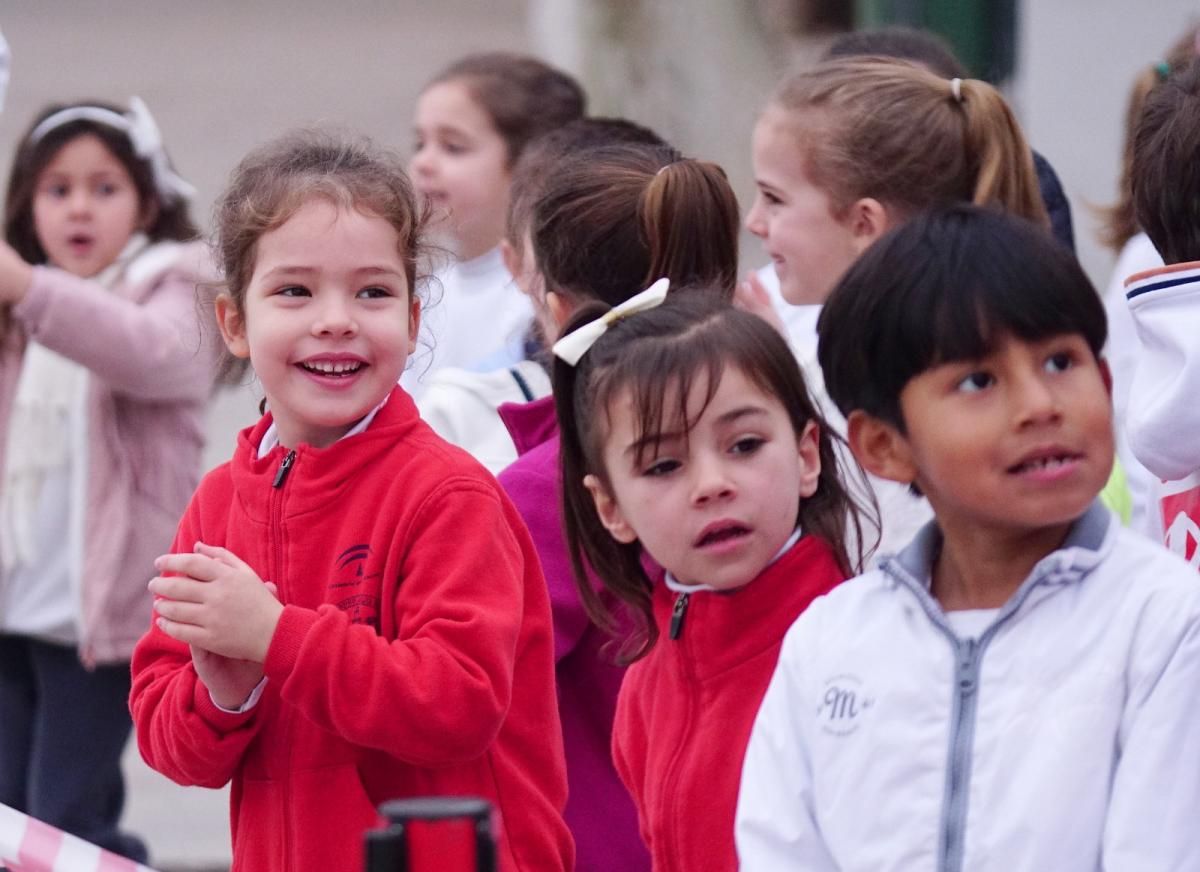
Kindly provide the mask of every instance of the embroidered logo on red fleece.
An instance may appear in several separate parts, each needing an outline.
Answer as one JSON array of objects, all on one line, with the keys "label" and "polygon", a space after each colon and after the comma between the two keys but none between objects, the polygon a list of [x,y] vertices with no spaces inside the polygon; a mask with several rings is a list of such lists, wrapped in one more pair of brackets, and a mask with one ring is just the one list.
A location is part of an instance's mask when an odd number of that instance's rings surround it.
[{"label": "embroidered logo on red fleece", "polygon": [[380,627],[378,585],[379,572],[367,572],[368,562],[373,552],[368,544],[355,544],[346,549],[336,558],[334,579],[329,588],[343,598],[332,600],[336,607],[348,614],[352,623],[369,625],[377,631]]}]

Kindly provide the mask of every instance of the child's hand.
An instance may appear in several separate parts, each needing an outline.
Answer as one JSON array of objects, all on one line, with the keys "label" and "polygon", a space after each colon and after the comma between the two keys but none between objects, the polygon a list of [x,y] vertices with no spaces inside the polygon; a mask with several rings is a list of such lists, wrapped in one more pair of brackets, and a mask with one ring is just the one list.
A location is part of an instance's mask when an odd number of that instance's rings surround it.
[{"label": "child's hand", "polygon": [[755,272],[750,272],[745,279],[737,284],[734,294],[734,306],[752,314],[757,315],[770,324],[786,339],[788,338],[786,329],[772,302],[769,294]]},{"label": "child's hand", "polygon": [[156,576],[149,584],[150,591],[163,599],[156,600],[157,624],[164,633],[179,641],[226,658],[262,664],[283,608],[273,592],[247,564],[225,549],[197,543],[194,553],[167,554],[156,559],[155,566],[160,573],[176,573],[172,576]]},{"label": "child's hand", "polygon": [[223,709],[237,710],[245,703],[254,689],[263,678],[264,673],[262,664],[247,660],[227,658],[192,645],[190,649],[194,668],[200,680],[208,690],[214,702]]},{"label": "child's hand", "polygon": [[0,240],[0,304],[14,304],[20,302],[25,296],[32,281],[32,268],[24,260],[7,242]]}]

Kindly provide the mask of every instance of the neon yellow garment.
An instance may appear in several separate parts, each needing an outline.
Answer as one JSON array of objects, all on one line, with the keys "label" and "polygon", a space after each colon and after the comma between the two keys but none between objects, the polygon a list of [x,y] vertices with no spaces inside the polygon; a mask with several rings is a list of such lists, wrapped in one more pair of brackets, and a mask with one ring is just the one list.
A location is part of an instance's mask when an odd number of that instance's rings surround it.
[{"label": "neon yellow garment", "polygon": [[1114,465],[1108,481],[1100,493],[1100,500],[1121,519],[1123,526],[1129,526],[1132,512],[1132,497],[1128,487],[1126,477],[1119,459],[1114,458]]}]

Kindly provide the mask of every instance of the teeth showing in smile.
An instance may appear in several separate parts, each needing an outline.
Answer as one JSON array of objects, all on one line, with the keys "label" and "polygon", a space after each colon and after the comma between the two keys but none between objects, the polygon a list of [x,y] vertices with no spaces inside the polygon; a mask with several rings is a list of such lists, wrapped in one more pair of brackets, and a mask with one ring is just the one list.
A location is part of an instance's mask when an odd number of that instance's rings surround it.
[{"label": "teeth showing in smile", "polygon": [[358,371],[362,366],[362,362],[350,361],[339,362],[325,361],[314,361],[300,364],[308,371],[324,375],[347,375]]},{"label": "teeth showing in smile", "polygon": [[1072,460],[1072,457],[1062,456],[1039,458],[1025,462],[1017,466],[1014,471],[1018,473],[1030,472],[1046,470],[1056,470]]}]

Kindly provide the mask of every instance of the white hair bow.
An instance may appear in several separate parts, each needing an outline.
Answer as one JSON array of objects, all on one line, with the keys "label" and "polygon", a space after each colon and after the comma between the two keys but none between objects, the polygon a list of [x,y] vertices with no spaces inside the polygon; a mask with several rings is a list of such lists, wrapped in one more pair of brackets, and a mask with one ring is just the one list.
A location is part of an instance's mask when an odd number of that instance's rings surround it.
[{"label": "white hair bow", "polygon": [[582,326],[557,341],[552,348],[553,354],[571,366],[575,366],[582,357],[609,328],[614,323],[635,314],[655,308],[665,300],[670,286],[668,278],[660,278],[648,288],[608,311],[600,317]]},{"label": "white hair bow", "polygon": [[135,154],[150,163],[155,184],[164,201],[187,200],[196,194],[195,188],[171,169],[167,157],[159,129],[143,100],[136,96],[131,98],[129,111],[122,114],[97,106],[79,106],[67,108],[48,116],[34,128],[29,137],[30,143],[36,143],[52,130],[75,121],[86,120],[112,127],[126,134],[129,138]]}]

